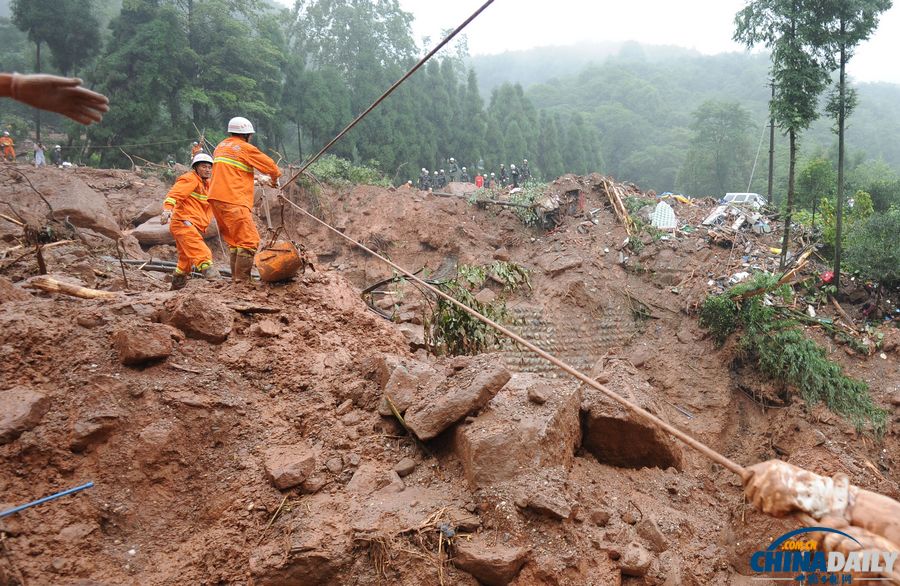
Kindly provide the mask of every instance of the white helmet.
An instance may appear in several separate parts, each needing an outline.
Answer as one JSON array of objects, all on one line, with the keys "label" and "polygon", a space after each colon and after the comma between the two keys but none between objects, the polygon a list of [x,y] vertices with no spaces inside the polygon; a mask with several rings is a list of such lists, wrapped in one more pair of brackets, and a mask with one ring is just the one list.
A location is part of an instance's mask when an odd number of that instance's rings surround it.
[{"label": "white helmet", "polygon": [[424,173],[427,173],[427,169],[426,168],[422,168],[422,170],[420,170]]},{"label": "white helmet", "polygon": [[492,177],[496,176],[494,175],[496,174],[492,172],[490,175]]},{"label": "white helmet", "polygon": [[211,156],[205,153],[199,153],[194,156],[191,165],[192,168],[199,163],[206,163],[213,164],[213,160]]},{"label": "white helmet", "polygon": [[57,144],[54,148],[56,149],[54,150],[61,150],[61,146]]},{"label": "white helmet", "polygon": [[193,141],[192,145],[198,145],[199,143],[197,141]]},{"label": "white helmet", "polygon": [[245,134],[254,134],[255,132],[253,125],[249,120],[243,117],[234,117],[229,121],[227,129],[228,133]]},{"label": "white helmet", "polygon": [[451,162],[455,162],[455,158],[452,157],[448,160]]},{"label": "white helmet", "polygon": [[444,169],[440,169],[440,173],[444,173]]},{"label": "white helmet", "polygon": [[516,169],[516,166],[513,164],[511,164],[510,167],[512,169]]},{"label": "white helmet", "polygon": [[463,166],[462,169],[463,171],[467,170],[467,167]]},{"label": "white helmet", "polygon": [[4,131],[3,134],[5,136],[10,136],[9,132],[8,131]]},{"label": "white helmet", "polygon": [[438,171],[436,170],[432,173],[435,175],[439,174],[438,173]]},{"label": "white helmet", "polygon": [[523,162],[526,163],[529,161],[527,159],[523,159]]}]

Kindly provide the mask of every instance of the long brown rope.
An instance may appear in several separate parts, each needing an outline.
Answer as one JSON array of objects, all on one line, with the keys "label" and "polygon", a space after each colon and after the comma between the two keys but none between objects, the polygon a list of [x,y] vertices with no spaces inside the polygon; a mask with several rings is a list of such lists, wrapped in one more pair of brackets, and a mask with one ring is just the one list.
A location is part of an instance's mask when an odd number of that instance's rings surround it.
[{"label": "long brown rope", "polygon": [[488,0],[473,13],[410,69],[367,108],[352,121],[337,135],[317,153],[302,165],[298,171],[287,181],[283,184],[282,189],[293,182],[350,130],[385,99],[460,32],[473,20],[483,12],[495,0]]},{"label": "long brown rope", "polygon": [[460,302],[414,275],[405,269],[343,233],[310,213],[280,193],[280,198],[305,215],[334,233],[380,260],[408,278],[475,318],[491,327],[591,387],[599,391],[612,400],[620,404],[634,414],[644,419],[656,427],[663,430],[720,465],[746,479],[750,473],[746,469],[730,459],[624,398],[591,378],[508,329]]}]

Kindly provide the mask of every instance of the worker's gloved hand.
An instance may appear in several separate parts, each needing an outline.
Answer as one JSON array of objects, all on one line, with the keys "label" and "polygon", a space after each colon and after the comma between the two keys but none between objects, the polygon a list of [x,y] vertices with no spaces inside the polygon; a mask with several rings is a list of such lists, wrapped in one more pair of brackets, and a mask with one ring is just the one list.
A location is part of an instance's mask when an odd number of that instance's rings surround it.
[{"label": "worker's gloved hand", "polygon": [[12,98],[37,108],[61,114],[75,121],[85,125],[101,121],[104,113],[109,110],[109,100],[101,94],[81,87],[82,79],[41,74],[27,75],[13,74],[10,89]]},{"label": "worker's gloved hand", "polygon": [[827,516],[844,518],[848,504],[850,484],[846,475],[838,475],[834,478],[823,477],[779,460],[770,460],[747,468],[751,475],[745,481],[745,495],[760,511],[776,516],[783,516],[796,511],[802,511],[817,519]]},{"label": "worker's gloved hand", "polygon": [[274,177],[270,179],[269,183],[270,187],[275,188],[279,188],[281,183],[280,182],[280,177]]},{"label": "worker's gloved hand", "polygon": [[172,215],[172,211],[167,209],[165,210],[164,210],[160,216],[160,224],[164,225],[167,224],[170,220]]},{"label": "worker's gloved hand", "polygon": [[[897,552],[897,545],[882,536],[862,528],[850,525],[845,518],[839,517],[826,516],[819,520],[818,525],[828,528],[838,530],[850,537],[835,532],[818,532],[809,534],[809,538],[815,540],[824,552],[839,552],[845,556],[852,552],[868,553],[883,552]],[[867,578],[890,577],[900,582],[900,565],[894,563],[893,573],[867,572],[858,574],[854,573],[854,578]]]}]

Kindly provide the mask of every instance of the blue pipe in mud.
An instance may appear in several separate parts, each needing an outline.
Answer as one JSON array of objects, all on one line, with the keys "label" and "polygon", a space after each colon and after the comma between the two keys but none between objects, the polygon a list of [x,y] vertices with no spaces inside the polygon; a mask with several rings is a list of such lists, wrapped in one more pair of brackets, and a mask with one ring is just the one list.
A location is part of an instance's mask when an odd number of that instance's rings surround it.
[{"label": "blue pipe in mud", "polygon": [[91,481],[83,485],[68,489],[40,499],[0,512],[0,518],[8,516],[37,505],[68,495],[84,490],[93,486],[95,484]]}]

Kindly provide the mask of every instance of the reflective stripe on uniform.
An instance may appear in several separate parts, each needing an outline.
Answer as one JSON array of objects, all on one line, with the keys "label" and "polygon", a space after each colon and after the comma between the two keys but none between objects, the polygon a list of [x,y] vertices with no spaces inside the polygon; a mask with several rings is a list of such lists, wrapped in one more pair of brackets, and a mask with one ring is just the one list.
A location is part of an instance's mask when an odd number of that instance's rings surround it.
[{"label": "reflective stripe on uniform", "polygon": [[226,164],[237,168],[246,172],[252,173],[252,168],[239,161],[230,158],[224,157],[215,157],[214,162]]},{"label": "reflective stripe on uniform", "polygon": [[200,201],[204,201],[204,202],[208,200],[208,195],[194,192],[191,192],[190,196]]},{"label": "reflective stripe on uniform", "polygon": [[164,205],[173,205],[173,207],[177,203],[175,199],[170,197],[167,197],[164,201]]}]

